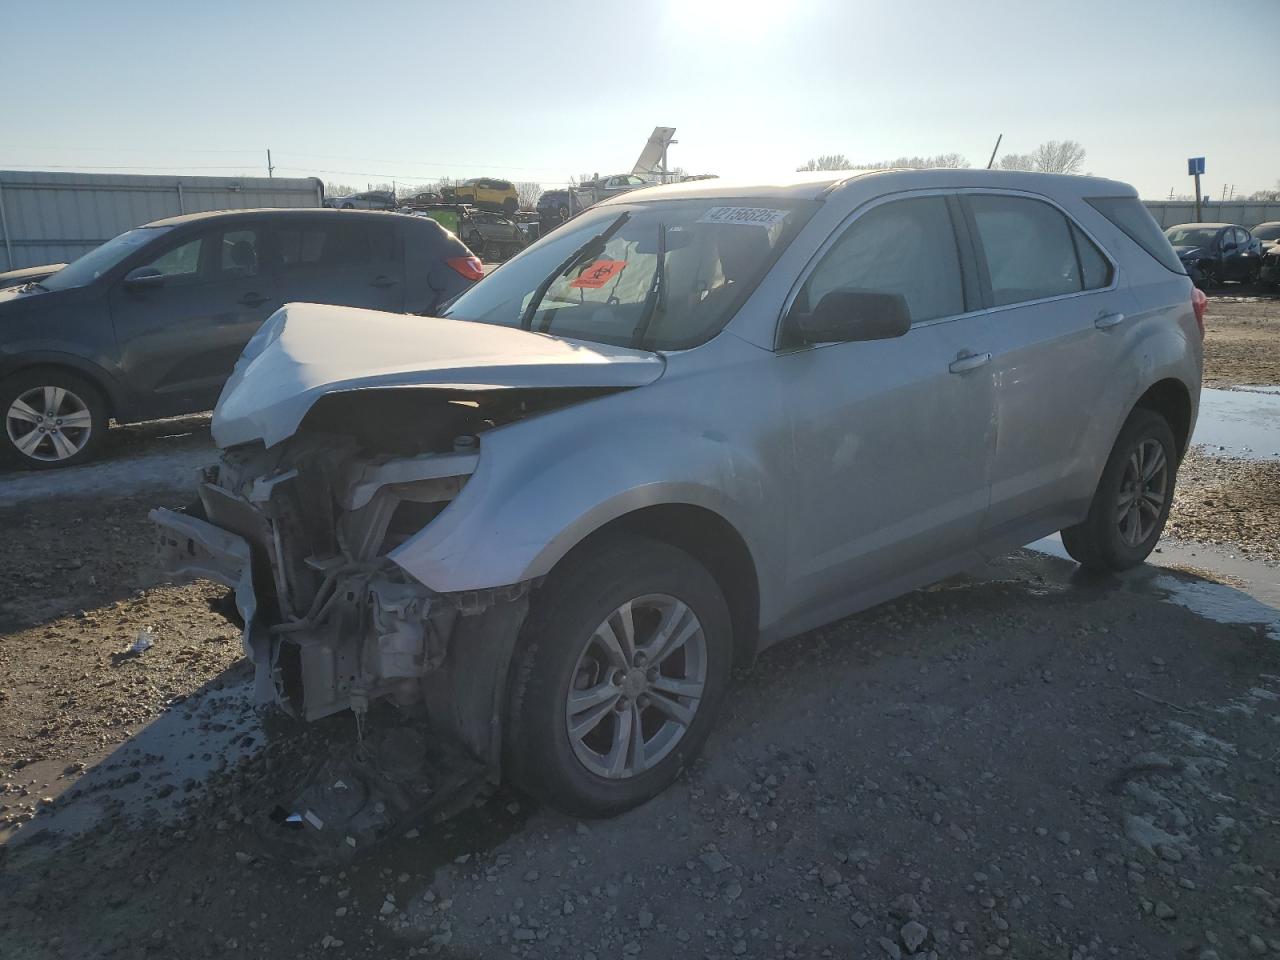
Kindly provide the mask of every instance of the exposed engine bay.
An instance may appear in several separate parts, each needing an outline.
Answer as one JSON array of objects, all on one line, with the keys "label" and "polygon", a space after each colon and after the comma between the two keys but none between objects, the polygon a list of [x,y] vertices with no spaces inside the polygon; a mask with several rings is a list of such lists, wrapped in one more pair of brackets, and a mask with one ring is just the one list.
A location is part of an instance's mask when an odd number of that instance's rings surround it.
[{"label": "exposed engine bay", "polygon": [[483,432],[601,393],[597,388],[505,389],[467,392],[417,388],[385,388],[332,393],[317,400],[294,435],[270,448],[257,441],[232,447],[200,478],[199,505],[183,513],[156,509],[162,565],[171,572],[212,578],[233,587],[244,624],[244,649],[255,665],[257,700],[276,704],[308,721],[351,707],[360,716],[375,699],[386,698],[401,706],[425,703],[434,725],[456,735],[477,757],[496,767],[499,747],[498,720],[510,654],[526,611],[531,582],[457,594],[436,593],[395,564],[388,554],[424,529],[456,498],[478,466]]}]

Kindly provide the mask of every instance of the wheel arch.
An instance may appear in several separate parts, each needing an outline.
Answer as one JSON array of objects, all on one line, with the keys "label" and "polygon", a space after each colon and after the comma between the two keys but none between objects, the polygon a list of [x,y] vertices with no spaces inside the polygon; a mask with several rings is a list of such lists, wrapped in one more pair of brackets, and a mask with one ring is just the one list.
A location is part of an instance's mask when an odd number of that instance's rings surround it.
[{"label": "wheel arch", "polygon": [[1160,414],[1169,424],[1177,444],[1179,457],[1184,456],[1189,446],[1192,423],[1192,404],[1190,392],[1183,382],[1175,378],[1165,378],[1155,383],[1144,392],[1134,405],[1134,409],[1141,408],[1148,409]]},{"label": "wheel arch", "polygon": [[666,543],[687,553],[707,569],[720,587],[729,609],[733,632],[735,666],[749,666],[757,653],[760,616],[759,577],[755,561],[745,540],[735,527],[721,515],[706,507],[685,503],[663,503],[638,508],[615,518],[595,529],[576,544],[556,563],[557,568],[582,550],[602,539],[622,533],[629,533]]},{"label": "wheel arch", "polygon": [[62,355],[52,355],[46,356],[32,355],[5,369],[2,380],[8,380],[15,376],[29,374],[34,371],[51,370],[66,372],[85,380],[100,393],[106,408],[105,412],[108,418],[113,417],[124,404],[119,386],[109,374],[93,363],[72,356]]}]

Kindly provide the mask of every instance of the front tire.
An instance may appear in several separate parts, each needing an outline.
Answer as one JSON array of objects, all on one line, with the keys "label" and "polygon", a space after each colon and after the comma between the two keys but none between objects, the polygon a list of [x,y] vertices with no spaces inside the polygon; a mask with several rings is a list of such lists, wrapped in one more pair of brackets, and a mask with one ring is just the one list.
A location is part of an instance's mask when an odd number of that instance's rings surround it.
[{"label": "front tire", "polygon": [[516,785],[570,816],[610,817],[643,803],[664,790],[697,754],[711,730],[729,683],[733,653],[732,630],[726,602],[715,579],[691,556],[670,545],[634,536],[619,536],[585,547],[556,570],[535,596],[513,662],[506,723],[506,767]]},{"label": "front tire", "polygon": [[0,384],[0,460],[26,469],[52,469],[76,465],[94,458],[105,438],[108,426],[106,406],[99,389],[81,377],[60,368],[24,370]]},{"label": "front tire", "polygon": [[1068,554],[1085,568],[1102,572],[1118,572],[1141,564],[1154,548],[1162,532],[1171,506],[1178,462],[1177,446],[1171,428],[1163,416],[1150,409],[1138,408],[1133,411],[1121,430],[1105,466],[1086,519],[1078,525],[1062,530],[1062,540]]}]

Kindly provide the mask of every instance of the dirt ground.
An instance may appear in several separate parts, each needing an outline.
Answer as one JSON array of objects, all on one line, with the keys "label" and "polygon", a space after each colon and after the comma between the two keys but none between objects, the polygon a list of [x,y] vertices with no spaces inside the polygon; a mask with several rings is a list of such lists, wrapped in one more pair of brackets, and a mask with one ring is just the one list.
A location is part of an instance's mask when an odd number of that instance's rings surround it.
[{"label": "dirt ground", "polygon": [[[0,487],[0,957],[11,958],[185,957],[807,957],[1234,958],[1280,954],[1280,480],[1280,461],[1241,461],[1195,452],[1184,465],[1167,539],[1150,565],[1119,578],[1088,578],[1061,557],[1026,551],[784,644],[739,676],[703,758],[658,800],[611,822],[575,823],[500,787],[441,823],[419,822],[363,855],[298,866],[266,814],[327,755],[351,751],[355,730],[345,715],[308,727],[251,709],[248,674],[221,587],[164,583],[154,571],[148,509],[190,499],[171,457],[138,472],[136,456],[175,449],[183,470],[208,448],[202,421],[130,432],[103,469],[126,471],[147,489],[121,498],[103,493],[95,480]],[[1280,385],[1280,302],[1211,296],[1205,382]],[[377,715],[374,738],[405,720]],[[140,633],[154,645],[132,653]]]},{"label": "dirt ground", "polygon": [[1231,285],[1210,293],[1206,327],[1204,385],[1214,387],[1238,385],[1280,385],[1280,299],[1273,292]]}]

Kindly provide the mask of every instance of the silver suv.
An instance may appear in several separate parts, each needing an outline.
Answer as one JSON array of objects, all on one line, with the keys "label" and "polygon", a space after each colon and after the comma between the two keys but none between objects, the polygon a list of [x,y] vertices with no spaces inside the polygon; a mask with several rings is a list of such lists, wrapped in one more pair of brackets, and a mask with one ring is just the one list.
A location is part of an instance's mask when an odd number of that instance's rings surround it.
[{"label": "silver suv", "polygon": [[425,706],[435,735],[457,739],[493,770],[572,815],[613,815],[659,793],[704,745],[736,667],[764,648],[1061,529],[1069,553],[1088,568],[1117,571],[1143,562],[1160,535],[1198,408],[1204,300],[1129,185],[1093,178],[942,169],[840,175],[758,187],[707,181],[637,191],[604,203],[527,249],[431,319],[300,303],[279,309],[247,347],[214,415],[213,434],[224,455],[200,487],[200,510],[154,513],[169,570],[211,577],[234,587],[261,696],[306,719],[368,706],[376,697]]}]

